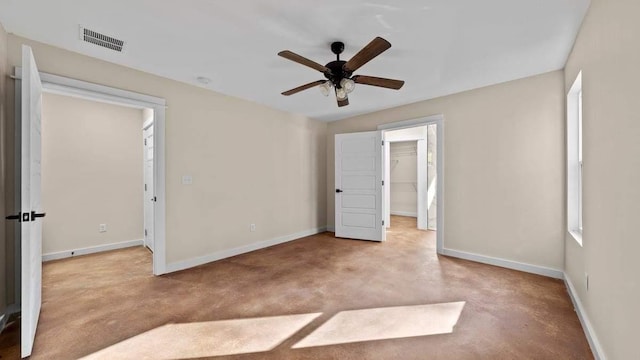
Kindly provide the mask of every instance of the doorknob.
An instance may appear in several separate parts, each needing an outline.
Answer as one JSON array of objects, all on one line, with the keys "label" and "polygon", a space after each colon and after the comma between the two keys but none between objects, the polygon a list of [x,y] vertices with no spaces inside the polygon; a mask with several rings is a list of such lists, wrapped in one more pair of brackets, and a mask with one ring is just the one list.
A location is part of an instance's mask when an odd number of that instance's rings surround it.
[{"label": "doorknob", "polygon": [[5,219],[10,220],[18,220],[20,223],[21,217],[21,213],[20,213],[13,215],[9,215],[5,217]]},{"label": "doorknob", "polygon": [[338,189],[336,189],[336,193],[342,193],[343,191],[344,190]]},{"label": "doorknob", "polygon": [[35,211],[31,211],[31,221],[35,221],[36,218],[42,218],[46,216],[46,213],[36,213]]},{"label": "doorknob", "polygon": [[10,220],[18,220],[18,222],[29,222],[30,220],[30,214],[28,213],[23,213],[19,212],[18,214],[13,215],[9,215],[5,217],[5,219]]}]

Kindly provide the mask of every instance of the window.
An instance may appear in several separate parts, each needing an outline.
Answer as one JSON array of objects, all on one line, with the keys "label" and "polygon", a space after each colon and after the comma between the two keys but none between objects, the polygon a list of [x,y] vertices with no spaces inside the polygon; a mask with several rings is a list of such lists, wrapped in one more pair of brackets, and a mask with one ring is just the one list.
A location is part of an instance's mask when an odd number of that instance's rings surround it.
[{"label": "window", "polygon": [[567,96],[567,192],[568,230],[580,245],[582,245],[583,219],[583,141],[582,133],[583,131],[583,110],[582,74],[581,71],[571,88]]}]

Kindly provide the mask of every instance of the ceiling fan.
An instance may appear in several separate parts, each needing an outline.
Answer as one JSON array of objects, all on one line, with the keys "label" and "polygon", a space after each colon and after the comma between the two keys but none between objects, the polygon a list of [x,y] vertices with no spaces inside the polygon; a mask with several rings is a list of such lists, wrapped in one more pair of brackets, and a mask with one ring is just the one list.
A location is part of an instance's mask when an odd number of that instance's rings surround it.
[{"label": "ceiling fan", "polygon": [[391,47],[391,44],[386,40],[380,37],[376,37],[348,61],[340,60],[340,55],[344,50],[344,42],[333,42],[331,45],[332,52],[336,55],[337,59],[324,65],[322,65],[288,50],[280,51],[278,55],[287,59],[298,63],[319,71],[323,73],[327,80],[318,80],[295,88],[282,93],[282,95],[288,96],[310,88],[318,86],[324,96],[328,96],[333,86],[336,95],[338,106],[342,107],[349,104],[348,98],[348,94],[354,90],[356,84],[368,85],[398,90],[404,85],[404,81],[377,77],[358,75],[352,75],[356,70]]}]

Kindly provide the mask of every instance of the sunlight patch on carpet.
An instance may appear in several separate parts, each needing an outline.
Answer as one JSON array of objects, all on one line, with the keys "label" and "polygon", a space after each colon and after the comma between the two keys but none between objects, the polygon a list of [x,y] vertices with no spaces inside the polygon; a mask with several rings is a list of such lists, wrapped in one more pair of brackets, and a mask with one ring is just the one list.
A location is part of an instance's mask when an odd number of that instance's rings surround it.
[{"label": "sunlight patch on carpet", "polygon": [[318,317],[323,313],[312,313],[281,316],[214,321],[178,324],[168,324],[133,337],[92,354],[83,358],[88,360],[107,359],[111,360],[122,359],[182,359],[265,352],[273,349]]},{"label": "sunlight patch on carpet", "polygon": [[426,305],[405,306],[343,311],[338,313],[313,332],[293,346],[293,348],[301,348],[359,342],[453,333],[454,327],[457,323],[466,302],[452,302]]}]

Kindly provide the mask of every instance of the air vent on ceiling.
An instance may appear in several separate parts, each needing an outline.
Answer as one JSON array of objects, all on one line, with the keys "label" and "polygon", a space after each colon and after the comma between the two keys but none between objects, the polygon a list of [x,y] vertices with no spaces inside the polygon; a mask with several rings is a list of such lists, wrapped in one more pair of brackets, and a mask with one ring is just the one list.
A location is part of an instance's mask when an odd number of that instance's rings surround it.
[{"label": "air vent on ceiling", "polygon": [[122,52],[124,44],[124,41],[114,38],[80,26],[80,32],[81,40],[90,43],[119,52]]}]

